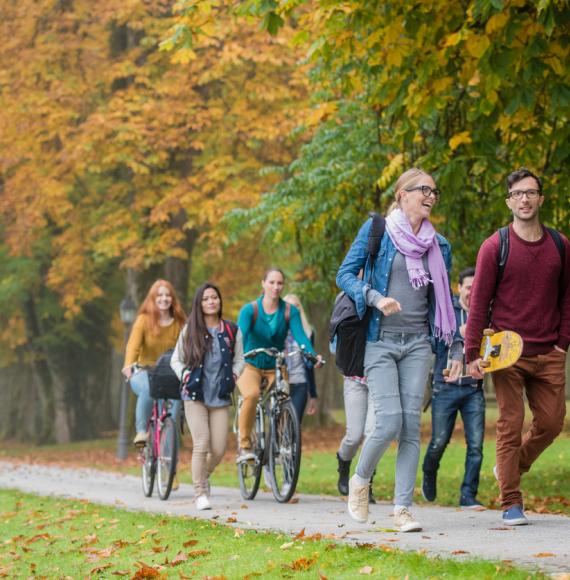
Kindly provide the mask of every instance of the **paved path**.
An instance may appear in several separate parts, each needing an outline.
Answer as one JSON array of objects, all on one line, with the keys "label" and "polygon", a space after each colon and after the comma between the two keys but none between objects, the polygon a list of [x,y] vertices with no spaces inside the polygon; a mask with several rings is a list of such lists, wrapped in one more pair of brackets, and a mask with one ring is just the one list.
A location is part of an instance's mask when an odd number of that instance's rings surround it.
[{"label": "paved path", "polygon": [[332,534],[340,540],[349,542],[383,544],[406,550],[422,550],[429,554],[457,558],[479,557],[494,560],[508,560],[519,566],[539,567],[544,571],[557,574],[570,572],[570,517],[530,514],[532,525],[510,528],[501,525],[500,512],[489,510],[481,512],[462,511],[454,508],[414,506],[413,513],[424,526],[423,532],[403,534],[392,530],[391,506],[383,502],[372,507],[370,523],[363,525],[352,522],[346,511],[346,505],[341,499],[328,496],[300,495],[298,503],[279,505],[269,493],[260,492],[254,502],[244,502],[236,489],[215,487],[212,494],[213,511],[198,512],[193,506],[191,485],[183,485],[165,503],[156,497],[144,498],[139,479],[135,477],[87,469],[66,469],[33,464],[16,464],[0,461],[0,488],[14,488],[35,494],[84,499],[127,509],[204,518],[217,518],[224,524],[229,517],[237,519],[232,525],[245,529],[277,530],[296,534],[304,528],[306,536],[315,533]]}]

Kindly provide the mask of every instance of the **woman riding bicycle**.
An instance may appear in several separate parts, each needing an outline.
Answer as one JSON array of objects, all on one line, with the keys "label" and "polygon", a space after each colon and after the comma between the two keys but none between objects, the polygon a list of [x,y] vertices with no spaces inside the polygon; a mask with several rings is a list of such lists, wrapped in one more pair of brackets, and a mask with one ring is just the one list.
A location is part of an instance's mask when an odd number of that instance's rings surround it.
[{"label": "woman riding bicycle", "polygon": [[244,368],[242,335],[235,324],[222,318],[222,297],[218,288],[210,283],[205,283],[196,291],[188,321],[180,334],[171,361],[171,367],[182,381],[181,397],[184,402],[184,410],[193,441],[192,474],[195,491],[195,505],[198,510],[211,509],[209,478],[225,453],[228,433],[230,396],[235,387],[235,381]]},{"label": "woman riding bicycle", "polygon": [[[185,315],[171,283],[165,280],[159,279],[153,283],[145,299],[140,307],[127,344],[124,365],[122,373],[129,381],[132,389],[137,397],[136,412],[136,435],[133,443],[138,446],[144,446],[148,438],[147,426],[151,415],[153,402],[149,392],[149,378],[147,369],[155,364],[160,355],[174,347],[185,319]],[[175,418],[178,414],[180,407],[179,401],[173,401],[172,413]]]},{"label": "woman riding bicycle", "polygon": [[[315,356],[311,342],[304,331],[299,312],[295,306],[289,305],[280,298],[284,286],[285,276],[279,268],[270,268],[265,273],[262,283],[263,294],[254,302],[246,304],[240,311],[238,325],[243,335],[244,350],[248,351],[257,348],[275,348],[282,352],[285,346],[285,341],[289,329],[300,348]],[[261,381],[265,378],[271,384],[275,377],[275,360],[262,352],[246,361],[245,368],[237,384],[244,401],[239,414],[239,444],[237,462],[247,461],[255,457],[251,449],[250,435],[255,421],[256,406],[260,396]]]}]

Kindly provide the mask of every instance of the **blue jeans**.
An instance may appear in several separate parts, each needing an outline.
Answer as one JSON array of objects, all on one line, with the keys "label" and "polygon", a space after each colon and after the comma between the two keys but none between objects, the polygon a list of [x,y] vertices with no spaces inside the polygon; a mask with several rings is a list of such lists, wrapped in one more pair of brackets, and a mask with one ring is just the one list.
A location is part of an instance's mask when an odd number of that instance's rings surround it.
[{"label": "blue jeans", "polygon": [[296,383],[294,384],[290,384],[290,394],[291,400],[297,414],[300,423],[301,423],[305,410],[308,398],[308,383]]},{"label": "blue jeans", "polygon": [[483,389],[469,386],[443,385],[435,383],[432,401],[432,436],[425,455],[423,465],[424,472],[433,474],[437,473],[443,453],[450,440],[455,424],[458,411],[463,419],[467,449],[464,478],[461,487],[461,499],[475,499],[478,490],[480,471],[483,458],[483,444],[485,424],[485,401]]},{"label": "blue jeans", "polygon": [[[140,370],[131,376],[130,383],[131,388],[137,397],[137,401],[135,413],[135,424],[137,433],[146,432],[148,428],[148,423],[152,413],[153,400],[150,395],[149,388],[149,379],[147,370]],[[171,413],[177,425],[179,419],[181,407],[181,400],[172,401]]]},{"label": "blue jeans", "polygon": [[431,365],[432,353],[426,334],[405,333],[381,331],[379,340],[375,342],[367,342],[364,363],[370,395],[374,408],[375,425],[373,431],[366,438],[356,470],[357,475],[364,479],[370,479],[378,462],[392,441],[398,440],[394,502],[396,505],[411,506],[420,454],[420,421],[423,397]]}]

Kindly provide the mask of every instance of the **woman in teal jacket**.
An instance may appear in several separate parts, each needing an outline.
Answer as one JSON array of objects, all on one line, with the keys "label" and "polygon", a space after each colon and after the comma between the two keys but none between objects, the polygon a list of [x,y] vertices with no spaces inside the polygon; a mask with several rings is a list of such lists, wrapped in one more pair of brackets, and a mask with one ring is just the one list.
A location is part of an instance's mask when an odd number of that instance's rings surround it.
[{"label": "woman in teal jacket", "polygon": [[[281,298],[285,280],[283,272],[277,268],[270,268],[266,272],[262,281],[263,294],[253,303],[248,303],[241,309],[238,320],[238,326],[242,333],[245,352],[258,348],[276,348],[281,351],[285,349],[285,342],[289,329],[294,339],[302,349],[314,355],[315,351],[303,328],[299,311],[295,306],[285,303]],[[254,458],[251,448],[250,435],[255,420],[256,406],[259,399],[262,379],[267,378],[270,385],[275,379],[275,359],[262,353],[246,360],[245,369],[237,382],[243,401],[239,416],[239,445],[237,462],[246,461]]]}]

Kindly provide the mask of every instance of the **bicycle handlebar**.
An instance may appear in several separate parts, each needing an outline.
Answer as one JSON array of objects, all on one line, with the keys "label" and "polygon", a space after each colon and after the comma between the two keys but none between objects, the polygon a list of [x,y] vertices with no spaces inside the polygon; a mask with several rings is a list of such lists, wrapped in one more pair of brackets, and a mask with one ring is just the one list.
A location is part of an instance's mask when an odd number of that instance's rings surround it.
[{"label": "bicycle handlebar", "polygon": [[314,355],[301,349],[298,349],[289,353],[281,351],[274,347],[268,348],[259,348],[253,349],[244,354],[244,358],[250,358],[262,353],[275,358],[282,357],[284,358],[293,356],[297,354],[301,354],[305,358],[310,361],[314,363],[320,363],[324,365],[326,361],[323,359],[319,359]]}]

